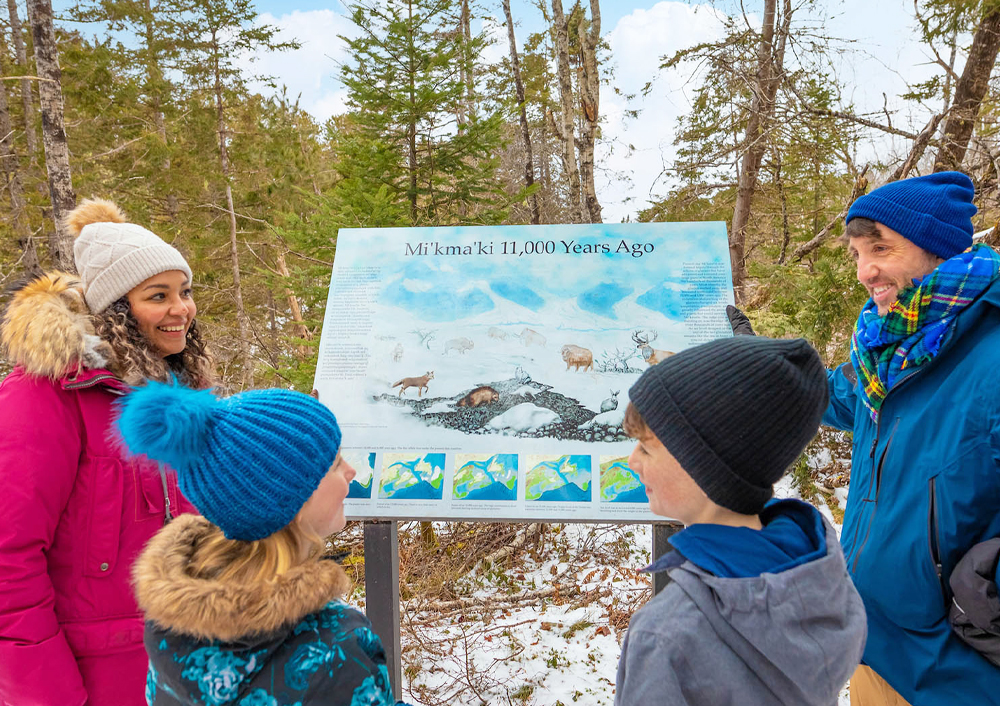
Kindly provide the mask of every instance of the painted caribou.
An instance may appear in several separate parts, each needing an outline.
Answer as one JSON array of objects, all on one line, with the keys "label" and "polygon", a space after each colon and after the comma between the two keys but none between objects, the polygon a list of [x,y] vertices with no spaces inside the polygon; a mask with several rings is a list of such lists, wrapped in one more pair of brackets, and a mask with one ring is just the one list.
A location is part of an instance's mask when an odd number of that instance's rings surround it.
[{"label": "painted caribou", "polygon": [[593,354],[589,349],[570,344],[566,344],[561,349],[561,354],[562,358],[566,363],[566,370],[572,368],[585,371],[589,370],[593,371]]},{"label": "painted caribou", "polygon": [[650,342],[658,337],[658,333],[654,330],[651,336],[640,329],[632,332],[632,339],[636,343],[636,347],[645,361],[651,366],[661,362],[668,357],[674,355],[674,352],[665,350],[656,349],[650,346]]}]

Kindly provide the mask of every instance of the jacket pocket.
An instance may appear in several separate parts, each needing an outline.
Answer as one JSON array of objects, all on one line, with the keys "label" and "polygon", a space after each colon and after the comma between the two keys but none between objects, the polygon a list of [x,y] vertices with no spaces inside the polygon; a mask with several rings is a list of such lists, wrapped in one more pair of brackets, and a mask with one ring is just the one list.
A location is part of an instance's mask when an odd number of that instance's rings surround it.
[{"label": "jacket pocket", "polygon": [[929,479],[928,484],[928,523],[927,532],[930,560],[941,592],[942,602],[947,601],[948,589],[943,578],[943,569],[940,546],[939,517],[939,508],[936,490],[936,476]]},{"label": "jacket pocket", "polygon": [[120,460],[104,457],[90,458],[86,471],[90,481],[86,541],[85,545],[83,575],[93,577],[103,577],[110,576],[114,570],[118,559],[123,505],[123,475]]}]

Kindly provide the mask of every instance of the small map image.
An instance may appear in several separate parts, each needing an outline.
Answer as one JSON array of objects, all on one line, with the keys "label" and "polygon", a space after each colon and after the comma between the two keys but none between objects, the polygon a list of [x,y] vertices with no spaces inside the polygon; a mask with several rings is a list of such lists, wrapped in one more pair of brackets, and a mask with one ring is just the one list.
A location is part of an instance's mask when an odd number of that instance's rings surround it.
[{"label": "small map image", "polygon": [[453,485],[453,497],[457,500],[502,501],[515,501],[517,497],[517,484],[518,458],[517,454],[498,454],[487,456],[480,454],[457,454],[455,462],[455,469]]},{"label": "small map image", "polygon": [[341,451],[342,459],[349,463],[356,470],[356,477],[350,482],[347,498],[371,499],[372,484],[375,467],[376,453],[366,453],[362,451]]},{"label": "small map image", "polygon": [[400,454],[385,454],[383,458],[383,468],[378,495],[379,499],[421,500],[441,500],[443,496],[443,486],[445,457],[445,453],[432,453],[426,455]]},{"label": "small map image", "polygon": [[600,501],[605,502],[628,503],[647,503],[648,499],[643,486],[635,472],[627,465],[628,457],[600,456]]},{"label": "small map image", "polygon": [[591,498],[592,471],[590,455],[573,455],[553,456],[527,455],[526,491],[525,495],[526,501],[557,502],[589,502]]}]

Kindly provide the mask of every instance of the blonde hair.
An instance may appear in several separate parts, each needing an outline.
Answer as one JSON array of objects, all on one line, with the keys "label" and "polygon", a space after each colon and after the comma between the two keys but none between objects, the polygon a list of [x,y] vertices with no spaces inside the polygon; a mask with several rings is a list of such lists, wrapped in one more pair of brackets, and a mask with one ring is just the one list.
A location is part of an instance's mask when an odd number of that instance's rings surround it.
[{"label": "blonde hair", "polygon": [[109,367],[121,379],[129,385],[136,386],[149,379],[167,383],[174,374],[185,384],[196,389],[202,389],[212,386],[214,379],[214,361],[201,335],[197,320],[192,322],[187,334],[185,349],[179,353],[164,358],[154,354],[131,311],[127,296],[123,296],[110,305],[104,312],[91,316],[96,334],[111,346],[114,358]]},{"label": "blonde hair", "polygon": [[227,539],[219,527],[212,525],[210,532],[200,540],[192,553],[187,569],[188,574],[196,578],[244,584],[266,583],[294,568],[318,559],[322,553],[323,539],[305,528],[296,519],[284,528],[265,538],[253,541]]}]

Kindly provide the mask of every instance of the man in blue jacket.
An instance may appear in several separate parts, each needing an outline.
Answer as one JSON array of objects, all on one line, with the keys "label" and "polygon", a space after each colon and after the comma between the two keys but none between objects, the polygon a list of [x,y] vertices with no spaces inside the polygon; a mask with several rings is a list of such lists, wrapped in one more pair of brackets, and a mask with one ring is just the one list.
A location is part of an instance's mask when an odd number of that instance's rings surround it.
[{"label": "man in blue jacket", "polygon": [[[1000,535],[1000,257],[989,246],[972,244],[973,184],[963,173],[943,172],[887,184],[854,202],[848,213],[845,239],[857,266],[857,277],[872,296],[860,314],[852,339],[851,360],[828,373],[830,400],[823,422],[853,433],[851,485],[841,540],[850,573],[866,607],[869,631],[863,662],[851,681],[851,705],[911,704],[915,706],[1000,705],[1000,668],[984,656],[983,645],[958,637],[948,619],[953,604],[956,565],[975,546]],[[986,645],[1000,639],[986,630]]]}]

